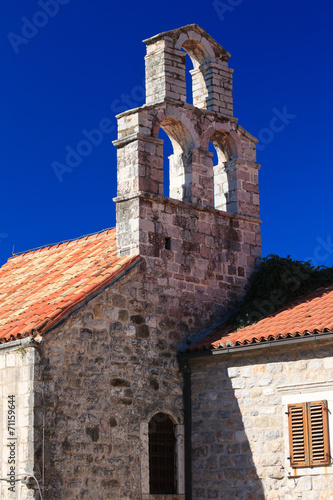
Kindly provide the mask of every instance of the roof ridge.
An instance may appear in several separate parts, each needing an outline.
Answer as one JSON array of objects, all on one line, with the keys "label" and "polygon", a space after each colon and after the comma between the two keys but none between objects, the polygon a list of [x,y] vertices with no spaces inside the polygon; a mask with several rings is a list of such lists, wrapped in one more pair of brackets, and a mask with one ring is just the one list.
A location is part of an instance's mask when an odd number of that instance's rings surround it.
[{"label": "roof ridge", "polygon": [[20,256],[37,252],[46,248],[57,247],[57,246],[80,240],[104,233],[109,233],[107,232],[117,229],[114,227],[110,227],[112,228],[108,228],[100,230],[96,232],[87,234],[74,238],[69,239],[67,240],[63,240],[57,243],[47,244],[35,248],[14,253],[11,257],[8,258],[8,261]]}]

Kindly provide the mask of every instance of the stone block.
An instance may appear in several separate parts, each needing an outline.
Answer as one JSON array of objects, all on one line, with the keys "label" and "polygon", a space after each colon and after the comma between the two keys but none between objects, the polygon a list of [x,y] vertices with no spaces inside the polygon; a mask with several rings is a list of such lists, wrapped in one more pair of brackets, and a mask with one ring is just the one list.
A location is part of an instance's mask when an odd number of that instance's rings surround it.
[{"label": "stone block", "polygon": [[231,378],[239,377],[241,374],[239,368],[233,367],[229,367],[227,370],[228,376]]},{"label": "stone block", "polygon": [[6,353],[6,367],[10,368],[11,367],[16,367],[17,355],[16,351],[11,351]]}]

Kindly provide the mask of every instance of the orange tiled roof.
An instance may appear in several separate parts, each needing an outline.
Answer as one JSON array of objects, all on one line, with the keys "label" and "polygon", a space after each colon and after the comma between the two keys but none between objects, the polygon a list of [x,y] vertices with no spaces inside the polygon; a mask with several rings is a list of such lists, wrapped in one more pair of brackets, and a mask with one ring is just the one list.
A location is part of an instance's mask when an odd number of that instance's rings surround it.
[{"label": "orange tiled roof", "polygon": [[32,251],[10,258],[6,264],[0,268],[0,343],[17,339],[31,335],[38,332],[42,333],[56,323],[75,306],[113,279],[117,274],[136,260],[139,256],[118,258],[116,250],[116,229],[110,229],[89,236]]},{"label": "orange tiled roof", "polygon": [[230,347],[243,346],[249,344],[254,344],[299,336],[312,335],[320,333],[331,332],[333,329],[333,285],[327,287],[323,287],[310,294],[295,301],[274,314],[261,320],[257,323],[234,332],[231,327],[222,326],[202,339],[198,341],[186,350],[190,352],[203,350],[224,349]]}]

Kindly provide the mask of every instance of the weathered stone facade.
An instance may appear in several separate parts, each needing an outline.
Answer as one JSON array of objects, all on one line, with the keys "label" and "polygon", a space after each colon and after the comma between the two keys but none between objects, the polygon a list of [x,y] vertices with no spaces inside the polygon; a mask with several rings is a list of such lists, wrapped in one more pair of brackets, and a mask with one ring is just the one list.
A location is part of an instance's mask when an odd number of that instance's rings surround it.
[{"label": "weathered stone facade", "polygon": [[45,499],[91,499],[102,500],[125,499],[140,499],[142,494],[141,460],[142,450],[140,427],[143,423],[147,423],[155,412],[162,411],[173,416],[177,424],[183,424],[182,401],[182,378],[175,354],[180,338],[176,320],[166,315],[164,307],[164,297],[155,295],[154,301],[145,299],[142,281],[145,275],[139,266],[127,276],[107,289],[46,336],[41,358],[45,403],[46,426],[45,441],[46,468],[45,473],[46,488]]},{"label": "weathered stone facade", "polygon": [[[146,73],[147,103],[139,108],[118,115],[118,140],[114,143],[118,149],[118,195],[116,199],[117,213],[117,243],[119,255],[139,254],[145,259],[148,272],[159,274],[158,287],[154,287],[154,293],[175,297],[176,304],[170,314],[180,314],[185,318],[195,310],[195,328],[197,332],[211,321],[224,314],[228,306],[240,297],[261,253],[258,186],[258,166],[256,162],[256,139],[239,126],[232,114],[232,101],[231,82],[227,83],[222,73],[227,72],[231,79],[228,63],[229,54],[198,26],[192,25],[159,35],[147,40]],[[194,105],[186,104],[185,79],[185,53],[181,48],[187,51],[194,63],[196,75],[200,72],[202,77],[201,98],[197,92]],[[174,151],[170,158],[170,198],[163,196],[163,141],[158,138],[160,128],[164,129],[172,143]],[[209,141],[215,146],[218,156],[218,164],[213,166],[213,155],[209,150]],[[183,303],[177,313],[180,297]],[[194,91],[198,86],[193,76]]]},{"label": "weathered stone facade", "polygon": [[[32,474],[34,470],[34,458],[35,444],[41,436],[38,427],[42,423],[35,420],[34,409],[38,403],[35,391],[35,348],[31,344],[30,339],[14,342],[7,346],[0,346],[0,407],[1,423],[0,432],[1,454],[0,477],[11,481],[10,482],[0,481],[0,498],[4,500],[18,499],[27,500],[35,498],[34,490],[29,488],[37,486],[29,481],[24,481],[24,476]],[[23,481],[15,481],[18,477]]]},{"label": "weathered stone facade", "polygon": [[[189,362],[192,374],[192,390],[193,500],[212,499],[227,500],[236,498],[242,500],[328,500],[333,498],[333,466],[290,469],[287,416],[287,403],[327,399],[332,412],[333,382],[333,352],[332,341],[311,341],[300,343],[290,342],[286,345],[247,350],[240,348],[234,349],[232,353],[194,359]],[[332,430],[332,416],[330,412],[329,418]]]}]

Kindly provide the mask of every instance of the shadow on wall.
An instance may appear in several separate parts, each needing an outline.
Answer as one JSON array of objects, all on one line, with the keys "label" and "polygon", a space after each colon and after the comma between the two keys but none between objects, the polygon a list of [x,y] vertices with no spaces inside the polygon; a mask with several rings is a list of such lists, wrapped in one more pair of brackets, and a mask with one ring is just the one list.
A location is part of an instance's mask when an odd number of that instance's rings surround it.
[{"label": "shadow on wall", "polygon": [[246,435],[241,411],[225,365],[217,367],[215,363],[209,362],[203,367],[201,362],[191,367],[192,371],[192,467],[193,499],[198,500],[210,499],[229,500],[264,500],[265,498],[262,482],[258,476],[252,457],[250,445]]}]

